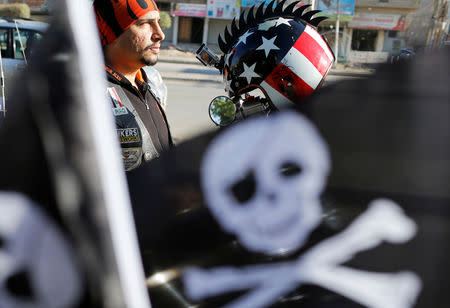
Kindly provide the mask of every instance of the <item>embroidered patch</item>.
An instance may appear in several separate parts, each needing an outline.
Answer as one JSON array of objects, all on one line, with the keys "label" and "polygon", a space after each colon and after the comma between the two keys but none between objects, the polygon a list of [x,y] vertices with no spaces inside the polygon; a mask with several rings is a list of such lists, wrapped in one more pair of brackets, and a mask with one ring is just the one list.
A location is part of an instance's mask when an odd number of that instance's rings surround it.
[{"label": "embroidered patch", "polygon": [[126,107],[120,107],[118,108],[113,108],[114,117],[115,116],[125,115],[128,114],[128,111]]},{"label": "embroidered patch", "polygon": [[139,132],[138,128],[127,128],[123,129],[117,129],[117,131],[119,138],[120,143],[129,143],[138,142],[140,141]]},{"label": "embroidered patch", "polygon": [[108,90],[107,91],[110,96],[114,106],[114,108],[118,108],[123,107],[123,105],[120,98],[115,89],[116,88],[110,87],[106,89]]},{"label": "embroidered patch", "polygon": [[123,148],[122,151],[122,156],[124,164],[125,170],[129,171],[137,167],[141,164],[142,158],[142,149],[140,148]]}]

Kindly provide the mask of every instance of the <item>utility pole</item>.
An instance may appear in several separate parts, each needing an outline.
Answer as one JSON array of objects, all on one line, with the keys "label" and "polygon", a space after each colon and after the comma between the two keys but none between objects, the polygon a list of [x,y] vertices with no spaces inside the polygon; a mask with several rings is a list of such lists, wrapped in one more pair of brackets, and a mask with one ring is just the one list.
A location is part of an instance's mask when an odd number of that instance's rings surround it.
[{"label": "utility pole", "polygon": [[437,36],[435,40],[435,44],[434,47],[440,47],[442,43],[443,37],[445,31],[446,23],[446,19],[448,8],[448,4],[449,4],[447,0],[441,0],[440,2],[437,19]]},{"label": "utility pole", "polygon": [[339,44],[339,36],[340,18],[340,0],[337,0],[337,7],[336,16],[335,35],[335,46],[334,50],[335,56],[335,66],[338,62],[338,58],[339,54],[338,50]]},{"label": "utility pole", "polygon": [[[3,65],[3,59],[1,53],[0,54],[0,101],[0,114],[2,114],[2,118],[1,116],[0,119],[6,117],[6,107],[5,88],[5,81]],[[7,0],[3,0],[2,2],[3,4],[7,4],[8,3]]]},{"label": "utility pole", "polygon": [[0,100],[0,113],[3,113],[3,118],[6,117],[6,106],[5,87],[5,81],[3,65],[3,59],[1,53],[0,54],[0,89],[1,93]]},{"label": "utility pole", "polygon": [[434,0],[434,4],[432,18],[432,22],[431,22],[427,37],[427,44],[426,42],[427,48],[431,49],[436,48],[440,46],[443,34],[443,26],[445,26],[445,20],[448,8],[448,2],[445,0]]},{"label": "utility pole", "polygon": [[431,19],[432,19],[428,32],[426,45],[428,49],[429,48],[432,49],[432,45],[434,44],[434,35],[436,23],[436,18],[438,10],[439,4],[439,0],[434,0],[433,3],[433,11]]}]

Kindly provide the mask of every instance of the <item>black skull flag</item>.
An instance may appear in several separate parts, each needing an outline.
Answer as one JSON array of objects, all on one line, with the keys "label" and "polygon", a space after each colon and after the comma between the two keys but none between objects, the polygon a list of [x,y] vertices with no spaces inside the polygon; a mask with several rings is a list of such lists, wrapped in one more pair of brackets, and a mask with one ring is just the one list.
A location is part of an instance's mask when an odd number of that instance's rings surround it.
[{"label": "black skull flag", "polygon": [[145,285],[125,178],[111,112],[105,95],[106,83],[103,70],[102,53],[93,15],[88,1],[55,1],[52,22],[42,41],[37,46],[27,68],[18,76],[14,91],[8,94],[8,112],[0,127],[0,229],[0,307],[4,308],[129,307],[151,307]]},{"label": "black skull flag", "polygon": [[326,87],[301,105],[300,110],[281,111],[269,117],[247,119],[221,131],[201,136],[180,145],[157,160],[127,174],[148,285],[154,307],[182,307],[189,306],[237,308],[250,307],[447,307],[444,287],[449,284],[450,256],[449,242],[450,238],[450,153],[448,49],[420,55],[412,62],[381,66],[371,78],[346,81]]}]

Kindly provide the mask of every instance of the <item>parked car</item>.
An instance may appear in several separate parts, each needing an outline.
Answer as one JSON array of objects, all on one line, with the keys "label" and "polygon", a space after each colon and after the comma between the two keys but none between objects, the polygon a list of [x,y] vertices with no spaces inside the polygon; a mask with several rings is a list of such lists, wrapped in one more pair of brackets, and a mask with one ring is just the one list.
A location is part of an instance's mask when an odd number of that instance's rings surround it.
[{"label": "parked car", "polygon": [[[47,23],[26,19],[19,19],[8,17],[0,17],[0,46],[3,71],[6,97],[13,84],[12,80],[15,74],[26,65],[28,59],[32,54],[35,43],[41,39],[48,26]],[[3,100],[2,102],[3,93],[0,92],[0,110],[3,110]]]}]

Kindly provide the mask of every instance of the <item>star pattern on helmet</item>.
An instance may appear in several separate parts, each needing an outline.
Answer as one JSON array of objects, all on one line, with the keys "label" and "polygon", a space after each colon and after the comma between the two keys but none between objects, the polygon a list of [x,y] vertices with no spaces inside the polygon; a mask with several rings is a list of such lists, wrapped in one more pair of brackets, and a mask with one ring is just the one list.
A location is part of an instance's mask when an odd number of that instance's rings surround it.
[{"label": "star pattern on helmet", "polygon": [[276,20],[276,25],[274,26],[278,27],[284,24],[290,27],[291,27],[290,23],[288,22],[292,20],[293,19],[286,19],[282,17],[281,17]]},{"label": "star pattern on helmet", "polygon": [[226,92],[230,92],[231,88],[231,85],[230,84],[231,80],[229,80],[226,78],[224,78],[225,86],[225,90]]},{"label": "star pattern on helmet", "polygon": [[232,65],[231,64],[230,62],[231,60],[231,56],[234,54],[235,50],[234,48],[232,51],[231,51],[227,54],[226,55],[224,61],[224,63],[228,66]]},{"label": "star pattern on helmet", "polygon": [[241,43],[246,44],[247,38],[253,34],[255,32],[249,32],[252,30],[249,30],[243,34],[239,39],[235,46],[239,45]]},{"label": "star pattern on helmet", "polygon": [[244,63],[243,62],[244,72],[238,76],[241,77],[242,77],[247,79],[247,83],[250,84],[252,78],[258,77],[262,77],[258,74],[254,72],[256,64],[255,62],[252,66],[248,66]]},{"label": "star pattern on helmet", "polygon": [[228,78],[225,83],[225,91],[230,93],[231,96],[234,92],[231,86],[231,84],[232,80],[228,80]]},{"label": "star pattern on helmet", "polygon": [[280,50],[280,48],[275,45],[274,42],[274,41],[277,37],[278,36],[274,36],[274,37],[270,39],[266,39],[265,37],[262,37],[262,44],[255,50],[264,50],[266,58],[267,58],[271,50]]},{"label": "star pattern on helmet", "polygon": [[267,21],[258,25],[258,30],[261,31],[267,31],[271,28],[275,26],[276,26],[277,20],[271,20]]}]

